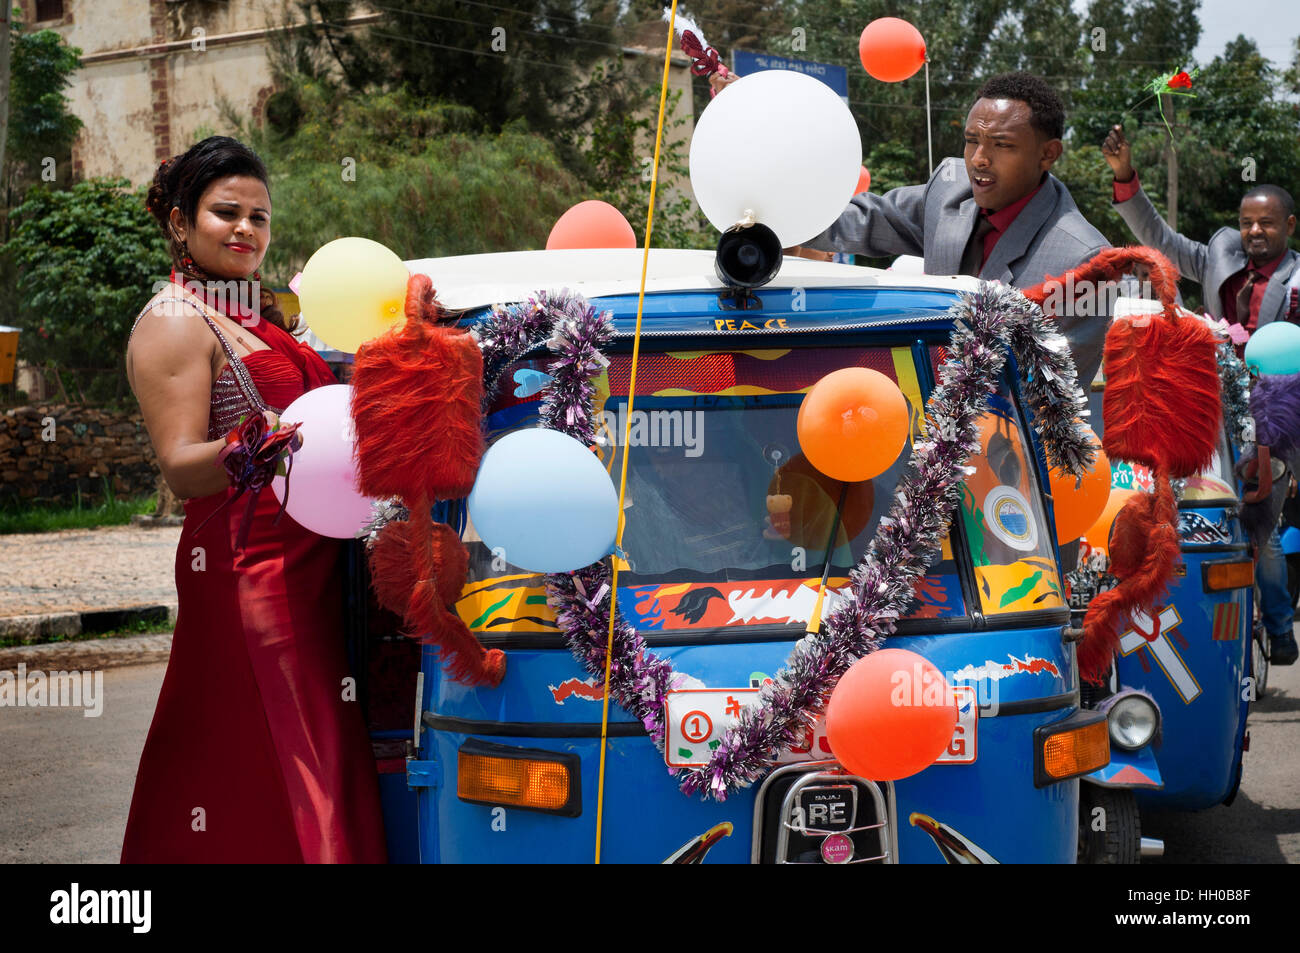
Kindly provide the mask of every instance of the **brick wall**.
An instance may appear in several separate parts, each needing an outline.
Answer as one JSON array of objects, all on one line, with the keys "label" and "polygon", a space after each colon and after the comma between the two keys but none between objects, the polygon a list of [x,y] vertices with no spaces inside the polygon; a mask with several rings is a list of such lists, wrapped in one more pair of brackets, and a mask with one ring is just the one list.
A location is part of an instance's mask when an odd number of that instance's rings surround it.
[{"label": "brick wall", "polygon": [[155,491],[158,474],[156,458],[140,413],[119,413],[75,406],[44,405],[15,408],[0,414],[0,506],[20,502],[27,504],[75,504],[79,487],[84,501],[102,501],[105,476],[115,497],[123,499],[147,495]]}]

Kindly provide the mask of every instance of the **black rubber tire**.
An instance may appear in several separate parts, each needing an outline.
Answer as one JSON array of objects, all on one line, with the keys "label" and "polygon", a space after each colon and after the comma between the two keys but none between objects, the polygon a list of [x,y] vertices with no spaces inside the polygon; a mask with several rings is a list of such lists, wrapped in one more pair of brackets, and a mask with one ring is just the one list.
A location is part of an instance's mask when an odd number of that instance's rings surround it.
[{"label": "black rubber tire", "polygon": [[[1080,786],[1079,848],[1078,864],[1136,864],[1140,862],[1141,828],[1135,793],[1129,789],[1104,788],[1084,782]],[[1096,807],[1105,811],[1105,829],[1098,832],[1092,829],[1093,811]]]},{"label": "black rubber tire", "polygon": [[1252,632],[1251,661],[1251,673],[1254,679],[1254,692],[1256,701],[1264,698],[1268,682],[1270,664],[1268,660],[1268,654],[1269,650],[1267,636],[1264,631],[1262,625],[1257,625]]}]

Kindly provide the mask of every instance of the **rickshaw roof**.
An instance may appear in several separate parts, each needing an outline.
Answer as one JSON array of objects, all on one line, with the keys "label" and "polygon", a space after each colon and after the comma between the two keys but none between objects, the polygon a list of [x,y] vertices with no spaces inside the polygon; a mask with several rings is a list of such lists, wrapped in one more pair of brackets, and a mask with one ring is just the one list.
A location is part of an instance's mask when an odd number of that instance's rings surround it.
[{"label": "rickshaw roof", "polygon": [[[591,298],[638,295],[644,254],[641,249],[595,249],[583,250],[522,251],[420,259],[405,262],[410,271],[430,276],[440,301],[451,309],[471,309],[520,301],[538,291],[565,288]],[[776,277],[757,292],[785,289],[867,289],[956,293],[977,288],[978,280],[964,276],[936,276],[897,273],[880,269],[786,256]],[[725,287],[715,274],[713,250],[650,249],[646,281],[646,293],[720,292]]]}]

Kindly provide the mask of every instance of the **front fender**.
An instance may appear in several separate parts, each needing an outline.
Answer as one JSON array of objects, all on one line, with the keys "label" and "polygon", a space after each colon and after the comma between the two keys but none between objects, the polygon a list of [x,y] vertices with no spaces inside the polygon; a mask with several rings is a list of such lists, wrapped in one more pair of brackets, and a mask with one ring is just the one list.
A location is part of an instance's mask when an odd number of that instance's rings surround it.
[{"label": "front fender", "polygon": [[1109,764],[1091,773],[1080,777],[1081,781],[1108,788],[1155,789],[1163,788],[1164,784],[1155,756],[1149,744],[1135,751],[1128,751],[1112,746]]}]

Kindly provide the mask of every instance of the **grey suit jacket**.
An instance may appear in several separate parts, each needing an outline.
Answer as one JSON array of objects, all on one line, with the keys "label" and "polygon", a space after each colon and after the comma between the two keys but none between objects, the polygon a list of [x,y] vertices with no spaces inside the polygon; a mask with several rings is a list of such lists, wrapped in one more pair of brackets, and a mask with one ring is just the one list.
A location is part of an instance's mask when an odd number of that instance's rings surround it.
[{"label": "grey suit jacket", "polygon": [[[867,193],[855,196],[836,222],[821,235],[805,244],[809,247],[877,257],[903,254],[924,256],[926,274],[950,275],[959,273],[962,255],[974,228],[978,211],[962,158],[945,158],[925,185],[907,186],[879,195]],[[1000,238],[979,276],[1021,288],[1033,287],[1049,276],[1059,275],[1088,260],[1110,245],[1102,234],[1082,216],[1064,184],[1049,173],[1047,180]],[[1101,364],[1102,349],[1109,321],[1104,296],[1099,296],[1101,314],[1059,318],[1059,326],[1069,340],[1082,385],[1086,390]]]},{"label": "grey suit jacket", "polygon": [[[1239,230],[1224,227],[1215,232],[1208,244],[1196,242],[1174,231],[1160,216],[1143,190],[1139,188],[1132,198],[1112,205],[1128,225],[1139,242],[1162,252],[1177,266],[1182,275],[1199,283],[1203,287],[1205,309],[1215,317],[1223,318],[1222,291],[1225,281],[1248,265],[1248,259],[1242,247]],[[1258,315],[1257,327],[1287,317],[1290,296],[1288,286],[1297,277],[1296,270],[1300,263],[1300,255],[1289,248],[1268,282]]]}]

